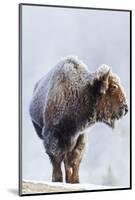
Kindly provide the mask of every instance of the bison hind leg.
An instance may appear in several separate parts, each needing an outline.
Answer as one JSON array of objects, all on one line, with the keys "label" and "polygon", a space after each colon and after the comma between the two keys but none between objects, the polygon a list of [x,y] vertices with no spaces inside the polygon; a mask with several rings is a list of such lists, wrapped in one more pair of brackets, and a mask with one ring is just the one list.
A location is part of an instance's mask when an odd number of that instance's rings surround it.
[{"label": "bison hind leg", "polygon": [[43,132],[42,130],[44,137],[44,145],[46,152],[48,155],[50,159],[52,166],[52,181],[55,182],[61,182],[63,181],[63,177],[62,173],[61,164],[64,158],[65,153],[63,148],[60,145],[59,139],[60,140],[57,134],[57,130],[53,128],[48,128],[43,127]]},{"label": "bison hind leg", "polygon": [[52,164],[53,169],[52,176],[52,182],[63,182],[63,178],[61,166],[62,160],[57,159],[55,156],[49,155],[50,160]]}]

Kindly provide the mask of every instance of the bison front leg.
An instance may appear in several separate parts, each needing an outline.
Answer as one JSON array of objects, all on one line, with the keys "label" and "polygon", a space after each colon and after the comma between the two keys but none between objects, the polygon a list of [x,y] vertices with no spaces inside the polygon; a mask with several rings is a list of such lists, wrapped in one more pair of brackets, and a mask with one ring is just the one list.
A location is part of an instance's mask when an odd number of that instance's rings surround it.
[{"label": "bison front leg", "polygon": [[69,154],[67,154],[64,159],[65,172],[66,178],[66,183],[71,183],[72,177],[71,167],[68,159],[69,158],[68,155]]},{"label": "bison front leg", "polygon": [[78,138],[76,144],[76,145],[72,153],[72,174],[71,183],[78,183],[80,182],[79,177],[79,169],[80,163],[82,159],[84,153],[86,141],[85,138],[85,134],[81,134]]}]

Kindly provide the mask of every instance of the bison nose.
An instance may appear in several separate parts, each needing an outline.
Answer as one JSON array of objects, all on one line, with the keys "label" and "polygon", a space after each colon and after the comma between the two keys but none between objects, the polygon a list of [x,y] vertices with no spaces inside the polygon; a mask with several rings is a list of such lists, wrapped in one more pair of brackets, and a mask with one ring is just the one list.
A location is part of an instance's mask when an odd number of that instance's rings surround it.
[{"label": "bison nose", "polygon": [[128,111],[128,107],[126,103],[124,107],[125,109],[125,115],[126,115]]}]

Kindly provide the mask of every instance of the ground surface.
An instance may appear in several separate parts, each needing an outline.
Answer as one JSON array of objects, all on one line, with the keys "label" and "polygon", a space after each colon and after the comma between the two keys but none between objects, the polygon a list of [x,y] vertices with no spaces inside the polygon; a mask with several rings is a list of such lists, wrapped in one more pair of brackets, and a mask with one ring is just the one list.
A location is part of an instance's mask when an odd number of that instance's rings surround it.
[{"label": "ground surface", "polygon": [[26,194],[43,193],[47,193],[62,192],[79,191],[91,190],[104,189],[108,189],[113,187],[105,186],[100,186],[89,184],[72,184],[60,183],[44,182],[39,183],[27,181],[23,181],[22,184],[22,194]]}]

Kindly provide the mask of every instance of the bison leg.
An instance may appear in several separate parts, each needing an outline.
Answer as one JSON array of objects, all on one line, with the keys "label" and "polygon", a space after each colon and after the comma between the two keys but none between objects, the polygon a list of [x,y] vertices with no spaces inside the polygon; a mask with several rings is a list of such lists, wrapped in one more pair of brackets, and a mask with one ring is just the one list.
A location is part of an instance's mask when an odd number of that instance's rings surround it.
[{"label": "bison leg", "polygon": [[51,156],[52,157],[50,157],[53,168],[52,178],[52,182],[62,182],[63,180],[62,172],[61,167],[61,161],[57,161],[56,158],[55,158]]},{"label": "bison leg", "polygon": [[77,183],[81,182],[79,180],[79,169],[80,163],[82,159],[84,153],[85,147],[85,134],[81,134],[78,138],[76,144],[76,145],[72,152],[72,178],[71,183]]},{"label": "bison leg", "polygon": [[65,171],[66,175],[65,173],[66,177],[66,183],[71,183],[72,173],[71,172],[71,168],[68,158],[69,158],[68,155],[69,154],[67,154],[64,159]]},{"label": "bison leg", "polygon": [[55,136],[55,133],[53,129],[52,130],[46,129],[44,126],[43,130],[44,140],[44,144],[46,151],[46,152],[48,155],[52,164],[53,169],[52,176],[52,181],[55,182],[62,182],[63,180],[62,172],[61,168],[61,164],[64,157],[64,152],[62,148],[60,147],[59,142],[59,138]]}]

